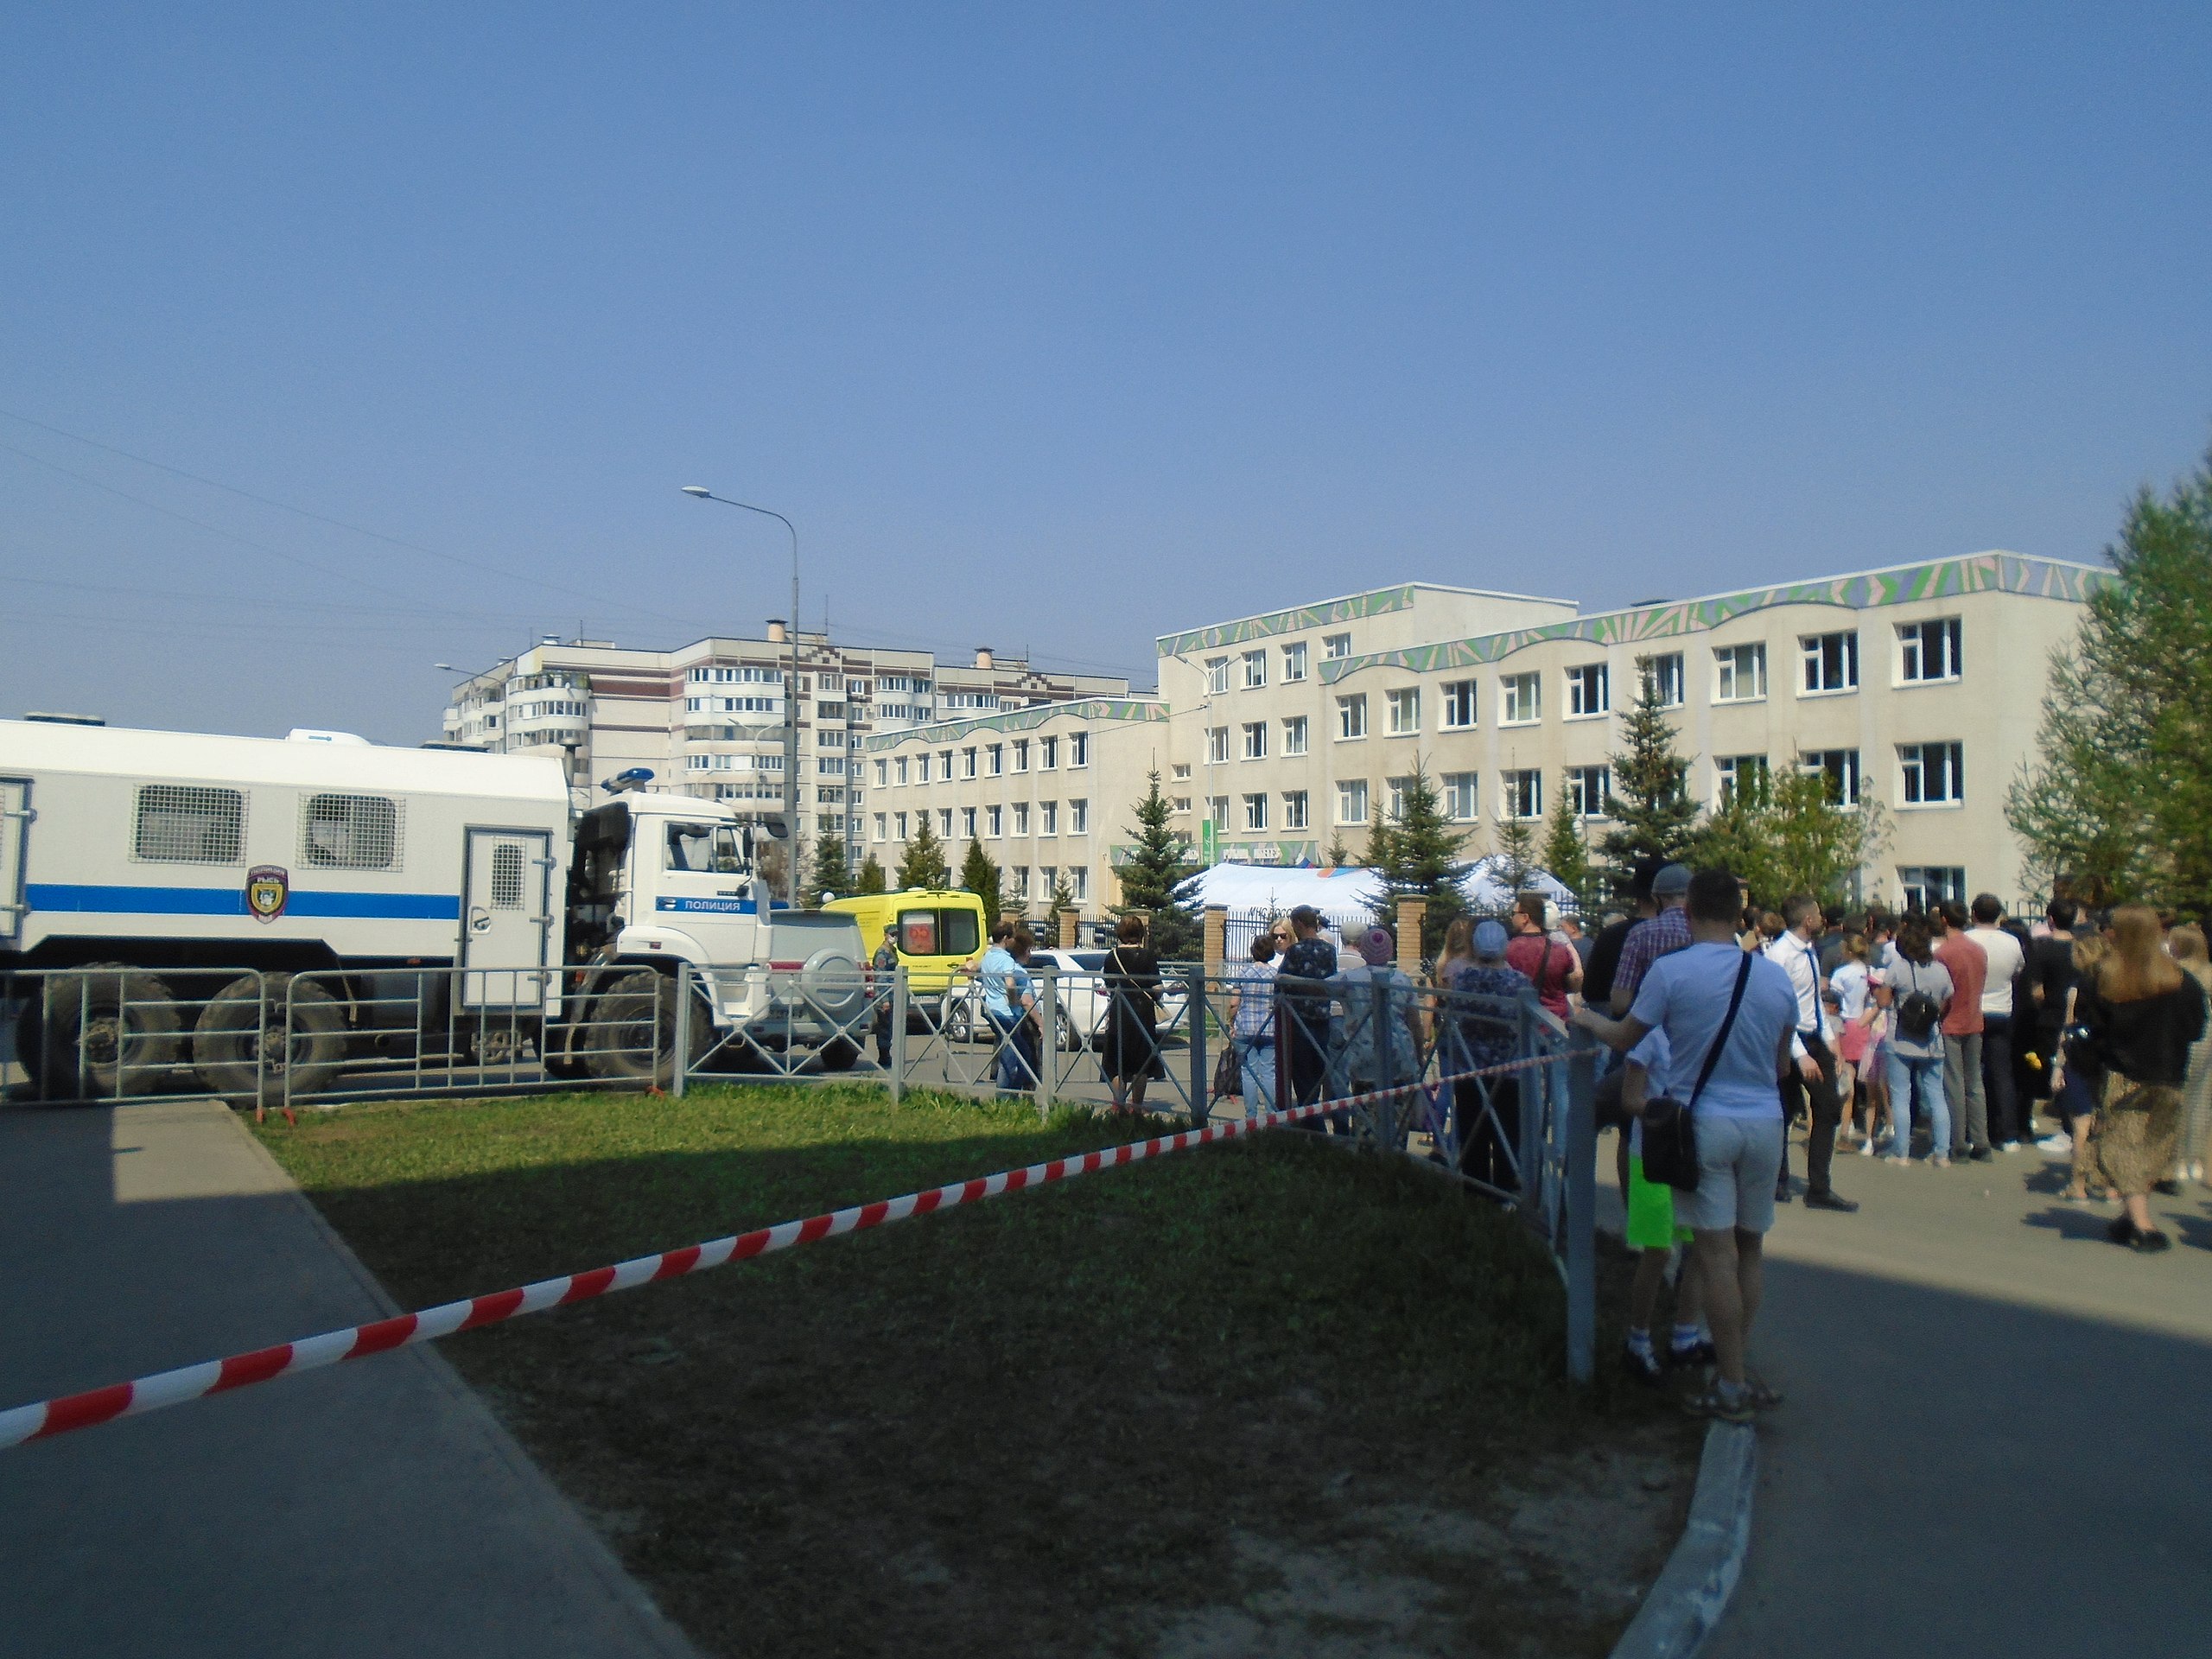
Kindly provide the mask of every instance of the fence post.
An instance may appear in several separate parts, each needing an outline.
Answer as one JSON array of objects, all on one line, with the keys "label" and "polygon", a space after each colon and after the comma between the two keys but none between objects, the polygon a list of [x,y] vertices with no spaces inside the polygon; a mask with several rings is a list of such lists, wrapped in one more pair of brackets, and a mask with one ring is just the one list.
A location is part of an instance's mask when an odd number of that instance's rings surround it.
[{"label": "fence post", "polygon": [[683,1098],[686,1093],[690,1048],[691,992],[692,965],[687,959],[679,959],[676,983],[677,1005],[674,1013],[674,1047],[671,1093],[676,1098]]},{"label": "fence post", "polygon": [[1079,938],[1079,913],[1074,907],[1064,907],[1058,913],[1058,940],[1059,948],[1068,950],[1077,949]]},{"label": "fence post", "polygon": [[[1542,1230],[1547,1109],[1552,1067],[1535,1065],[1516,1073],[1519,1141],[1517,1152],[1521,1207],[1523,1218],[1533,1229]],[[1541,1027],[1535,1014],[1540,1005],[1533,990],[1522,992],[1519,1006],[1520,1038],[1516,1046],[1517,1058],[1529,1061],[1538,1057]]]},{"label": "fence post", "polygon": [[1225,962],[1226,948],[1226,907],[1220,906],[1207,906],[1203,912],[1203,940],[1200,965],[1217,971]]},{"label": "fence post", "polygon": [[1594,1373],[1595,1316],[1595,1149],[1594,1093],[1596,1080],[1596,1053],[1593,1040],[1584,1032],[1573,1033],[1569,1050],[1567,1098],[1565,1116],[1567,1163],[1566,1197],[1568,1374],[1573,1382],[1588,1383]]},{"label": "fence post", "polygon": [[894,970],[891,992],[889,1093],[894,1108],[903,1102],[907,1057],[907,1023],[909,1016],[909,998],[908,971],[903,962]]},{"label": "fence post", "polygon": [[[1186,969],[1186,1004],[1189,1032],[1191,1109],[1193,1123],[1202,1128],[1211,1121],[1211,1103],[1210,1096],[1211,1071],[1207,1058],[1206,1030],[1205,970],[1203,965]],[[1225,912],[1217,908],[1207,911],[1209,931]]]},{"label": "fence post", "polygon": [[1040,1059],[1036,1087],[1036,1099],[1040,1116],[1048,1115],[1054,1103],[1058,1048],[1059,988],[1058,983],[1058,969],[1051,965],[1041,969],[1043,992],[1040,1013]]},{"label": "fence post", "polygon": [[1397,1086],[1395,1041],[1389,1021],[1392,1012],[1392,987],[1385,976],[1370,970],[1370,1052],[1376,1058],[1375,1086],[1382,1090],[1371,1110],[1378,1150],[1393,1147],[1396,1096],[1388,1091]]}]

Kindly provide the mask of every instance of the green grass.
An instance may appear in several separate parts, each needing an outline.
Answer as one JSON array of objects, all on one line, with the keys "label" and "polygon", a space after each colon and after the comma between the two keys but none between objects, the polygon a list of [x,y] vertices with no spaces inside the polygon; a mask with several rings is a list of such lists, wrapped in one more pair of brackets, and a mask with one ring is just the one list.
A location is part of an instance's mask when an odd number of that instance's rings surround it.
[{"label": "green grass", "polygon": [[[1656,1432],[1686,1446],[1640,1399],[1563,1383],[1563,1302],[1551,1263],[1511,1220],[1402,1162],[1348,1155],[1305,1135],[1276,1134],[1028,1192],[461,1337],[444,1347],[706,1649],[733,1654],[1147,1651],[1181,1614],[1239,1596],[1238,1535],[1334,1548],[1363,1516],[1413,1501],[1458,1514],[1493,1514],[1502,1472],[1526,1483],[1531,1460]],[[834,1088],[703,1090],[683,1100],[596,1095],[367,1107],[259,1133],[400,1301],[415,1306],[1132,1138],[1156,1127],[955,1098]],[[1548,1634],[1541,1651],[1602,1652],[1619,1619],[1591,1619],[1569,1586],[1519,1558],[1492,1567]],[[1430,1562],[1457,1599],[1442,1644],[1516,1624],[1479,1593],[1491,1569]]]}]

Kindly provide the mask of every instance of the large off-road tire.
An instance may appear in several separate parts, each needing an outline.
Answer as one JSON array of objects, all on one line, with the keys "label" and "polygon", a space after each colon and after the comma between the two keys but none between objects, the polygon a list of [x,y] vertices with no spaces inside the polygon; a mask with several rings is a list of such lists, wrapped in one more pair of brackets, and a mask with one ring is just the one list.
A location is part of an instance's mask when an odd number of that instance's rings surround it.
[{"label": "large off-road tire", "polygon": [[[202,1011],[192,1042],[192,1058],[204,1087],[236,1106],[277,1106],[326,1090],[339,1075],[345,1058],[346,1021],[337,1001],[319,982],[294,981],[292,975],[272,974],[263,978],[244,976],[218,991]],[[283,1030],[288,1004],[291,1014],[289,1039]]]},{"label": "large off-road tire", "polygon": [[178,1058],[181,1017],[167,986],[154,975],[118,963],[96,963],[84,975],[57,976],[47,981],[42,998],[31,1004],[41,1014],[35,1021],[29,1008],[19,1029],[19,1055],[27,1052],[20,1039],[27,1036],[37,1057],[24,1063],[40,1081],[42,1098],[97,1101],[127,1095],[156,1093],[165,1087]]},{"label": "large off-road tire", "polygon": [[861,1051],[855,1044],[843,1038],[836,1038],[825,1044],[817,1052],[820,1067],[826,1071],[842,1072],[850,1071],[859,1059]]},{"label": "large off-road tire", "polygon": [[[677,981],[648,968],[616,973],[602,982],[589,1006],[586,1028],[576,1033],[574,1051],[582,1054],[591,1076],[601,1080],[670,1088],[675,1074]],[[695,1062],[705,1050],[712,1018],[703,1006],[695,1002],[690,1026],[691,1058]]]}]

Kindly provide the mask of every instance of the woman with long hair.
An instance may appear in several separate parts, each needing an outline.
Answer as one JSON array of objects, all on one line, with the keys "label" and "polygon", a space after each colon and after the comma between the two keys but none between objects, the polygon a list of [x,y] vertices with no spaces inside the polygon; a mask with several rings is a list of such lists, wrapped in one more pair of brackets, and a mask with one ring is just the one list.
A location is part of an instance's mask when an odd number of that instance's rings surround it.
[{"label": "woman with long hair", "polygon": [[[2183,1092],[2183,1120],[2176,1163],[2176,1176],[2206,1185],[2203,1164],[2212,1142],[2212,1033],[2193,1044]],[[2176,961],[2209,994],[2212,994],[2212,956],[2204,930],[2195,923],[2174,926],[2169,936],[2169,948]]]},{"label": "woman with long hair", "polygon": [[1103,985],[1109,998],[1109,1013],[1099,1042],[1101,1066],[1109,1084],[1114,1113],[1142,1112],[1148,1081],[1166,1076],[1155,1025],[1162,983],[1157,959],[1147,944],[1147,925],[1141,916],[1132,913],[1122,917],[1116,929],[1117,943],[1104,959]]},{"label": "woman with long hair", "polygon": [[1931,934],[1924,918],[1911,914],[1900,925],[1895,940],[1895,959],[1883,972],[1876,999],[1891,1022],[1883,1049],[1892,1129],[1887,1160],[1900,1165],[1910,1162],[1916,1089],[1921,1113],[1931,1130],[1929,1166],[1941,1168],[1949,1166],[1950,1117],[1943,1079],[1945,1051],[1941,1020],[1955,992],[1948,968],[1933,959]]},{"label": "woman with long hair", "polygon": [[2108,948],[2106,940],[2097,933],[2075,938],[2070,948],[2073,981],[2066,988],[2059,1036],[2054,1052],[2051,1089],[2054,1105],[2071,1141],[2070,1181],[2063,1195],[2067,1203],[2086,1203],[2093,1195],[2101,1200],[2117,1196],[2107,1187],[2092,1195],[2088,1186],[2096,1165],[2094,1141],[2096,1102],[2101,1092],[2103,1075],[2096,1056],[2082,1039],[2077,1023],[2083,986],[2093,981]]},{"label": "woman with long hair", "polygon": [[2168,1249],[2171,1241],[2152,1223],[2147,1195],[2173,1158],[2191,1048],[2206,1032],[2207,996],[2203,987],[2166,952],[2157,912],[2146,906],[2128,905],[2113,912],[2111,948],[2081,1001],[2080,1017],[2086,1044],[2101,1058],[2106,1073],[2098,1113],[2099,1160],[2126,1209],[2107,1230],[2113,1242],[2148,1253]]}]

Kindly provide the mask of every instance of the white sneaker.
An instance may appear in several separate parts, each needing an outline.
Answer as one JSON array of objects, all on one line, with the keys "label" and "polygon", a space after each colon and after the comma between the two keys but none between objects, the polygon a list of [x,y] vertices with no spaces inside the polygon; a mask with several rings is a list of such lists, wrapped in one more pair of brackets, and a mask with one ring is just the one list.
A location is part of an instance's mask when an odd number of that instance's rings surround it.
[{"label": "white sneaker", "polygon": [[1871,1158],[1875,1155],[1875,1138],[1871,1135],[1865,1138],[1858,1149],[1860,1156]]},{"label": "white sneaker", "polygon": [[2073,1141],[2069,1135],[2063,1133],[2055,1133],[2042,1139],[2036,1143],[2037,1149],[2046,1154],[2070,1154],[2073,1148]]}]

